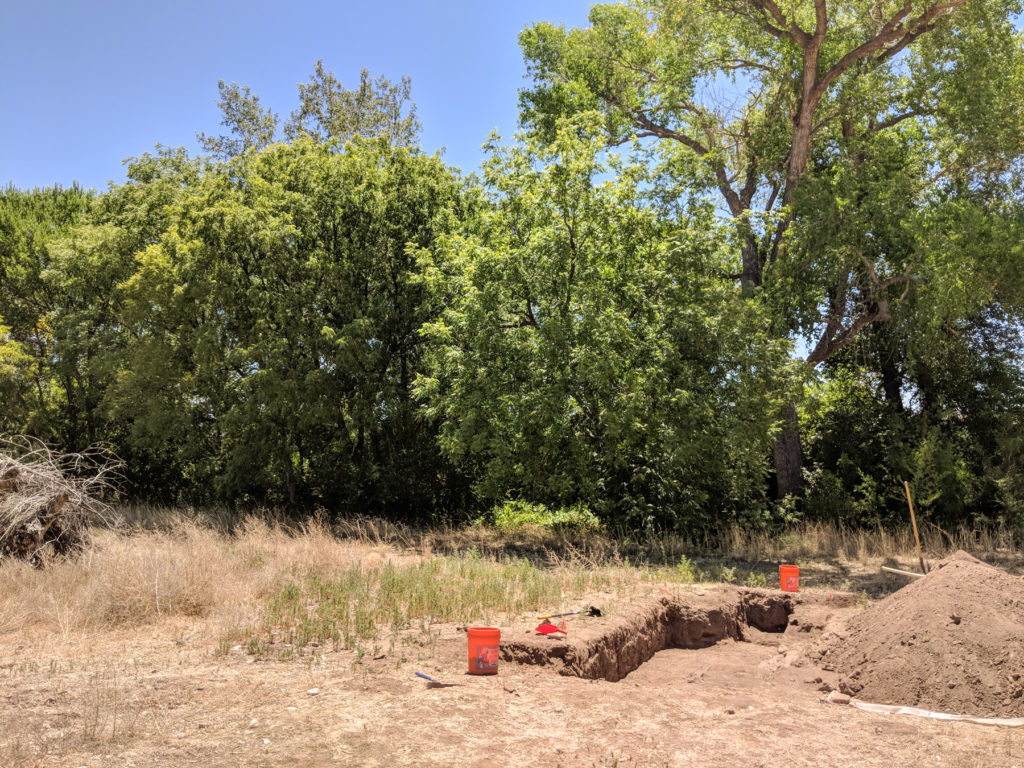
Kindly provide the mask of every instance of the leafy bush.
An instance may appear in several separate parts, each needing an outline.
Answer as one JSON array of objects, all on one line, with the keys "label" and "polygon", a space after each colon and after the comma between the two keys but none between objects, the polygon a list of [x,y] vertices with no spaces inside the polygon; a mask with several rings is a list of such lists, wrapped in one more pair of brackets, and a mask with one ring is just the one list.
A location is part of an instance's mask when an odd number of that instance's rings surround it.
[{"label": "leafy bush", "polygon": [[507,500],[493,507],[485,521],[502,532],[508,533],[517,531],[529,525],[552,530],[580,532],[601,530],[601,524],[597,517],[587,508],[581,505],[576,505],[551,509],[542,504],[516,500]]}]

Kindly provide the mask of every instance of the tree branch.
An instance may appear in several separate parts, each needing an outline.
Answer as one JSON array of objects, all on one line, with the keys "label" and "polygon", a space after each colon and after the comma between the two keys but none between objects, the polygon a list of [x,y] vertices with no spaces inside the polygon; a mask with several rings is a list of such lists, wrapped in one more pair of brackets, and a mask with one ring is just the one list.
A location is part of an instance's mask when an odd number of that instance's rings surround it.
[{"label": "tree branch", "polygon": [[837,305],[836,297],[833,297],[833,308],[817,344],[808,357],[807,362],[815,364],[828,359],[841,349],[853,342],[860,331],[869,324],[876,322],[883,322],[891,319],[891,313],[889,299],[884,293],[889,287],[901,283],[907,284],[899,299],[905,298],[912,283],[921,279],[911,273],[914,263],[909,264],[904,272],[881,280],[873,263],[861,253],[858,256],[865,269],[869,285],[863,289],[867,299],[857,305],[866,308],[856,316],[848,327],[844,329]]},{"label": "tree branch", "polygon": [[893,127],[906,120],[915,117],[920,117],[929,115],[930,113],[922,109],[914,109],[891,117],[879,123],[874,123],[873,121],[869,124],[868,133],[878,132]]},{"label": "tree branch", "polygon": [[[711,153],[703,144],[684,133],[658,125],[651,121],[643,109],[635,109],[633,113],[636,124],[645,130],[645,135],[676,140],[688,147],[702,157]],[[729,183],[728,176],[723,163],[717,163],[714,169],[719,188],[729,207],[731,213],[735,216],[740,216],[745,210],[738,195]]]},{"label": "tree branch", "polygon": [[855,63],[868,58],[877,52],[882,51],[870,61],[875,68],[901,51],[918,37],[932,29],[940,16],[966,3],[968,0],[947,0],[932,5],[913,20],[905,21],[912,10],[910,1],[906,0],[901,9],[883,25],[876,35],[839,59],[817,83],[814,90],[815,98],[819,98],[832,83]]},{"label": "tree branch", "polygon": [[764,24],[767,31],[777,37],[786,37],[804,48],[812,37],[794,22],[788,20],[774,0],[749,0],[751,4],[758,8],[775,22],[775,26],[765,20]]}]

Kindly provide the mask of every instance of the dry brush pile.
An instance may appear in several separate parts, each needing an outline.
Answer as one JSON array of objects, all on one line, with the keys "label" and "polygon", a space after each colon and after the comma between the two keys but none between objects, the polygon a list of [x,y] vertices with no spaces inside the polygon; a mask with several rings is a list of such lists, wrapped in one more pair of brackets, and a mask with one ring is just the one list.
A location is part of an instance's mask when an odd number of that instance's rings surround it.
[{"label": "dry brush pile", "polygon": [[80,550],[87,542],[89,524],[110,518],[110,509],[102,499],[122,466],[102,447],[75,454],[59,454],[37,439],[22,438],[0,438],[0,562],[6,557],[21,558],[40,565],[47,556],[68,554]]}]

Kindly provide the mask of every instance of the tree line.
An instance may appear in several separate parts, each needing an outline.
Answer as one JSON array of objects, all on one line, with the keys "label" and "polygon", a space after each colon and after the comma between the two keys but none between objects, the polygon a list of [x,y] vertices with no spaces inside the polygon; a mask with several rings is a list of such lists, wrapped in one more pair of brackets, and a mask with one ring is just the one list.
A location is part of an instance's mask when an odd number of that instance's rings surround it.
[{"label": "tree line", "polygon": [[1013,23],[1019,4],[1002,0],[886,2],[633,0],[594,7],[584,29],[535,23],[519,36],[533,84],[520,93],[522,131],[509,141],[492,135],[480,174],[465,175],[418,148],[419,127],[409,81],[362,76],[350,91],[319,61],[285,122],[244,85],[219,83],[223,136],[198,135],[204,155],[161,147],[128,163],[127,180],[101,193],[72,189],[5,190],[0,198],[0,432],[34,435],[69,451],[105,441],[127,462],[127,494],[182,503],[265,503],[420,519],[471,517],[505,500],[586,509],[609,524],[633,527],[766,526],[813,518],[879,526],[903,516],[902,480],[910,480],[924,517],[938,525],[1024,523],[1022,189],[1024,47]]}]

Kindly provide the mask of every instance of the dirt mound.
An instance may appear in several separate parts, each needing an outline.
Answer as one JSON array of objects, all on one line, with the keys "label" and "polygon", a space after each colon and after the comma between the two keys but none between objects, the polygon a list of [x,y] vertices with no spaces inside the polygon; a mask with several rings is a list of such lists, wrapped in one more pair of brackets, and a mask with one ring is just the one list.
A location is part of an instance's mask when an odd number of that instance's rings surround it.
[{"label": "dirt mound", "polygon": [[840,690],[867,701],[920,707],[932,710],[979,716],[1024,717],[1024,581],[988,565],[961,551],[940,562],[932,571],[850,620],[843,632],[825,638],[816,652],[824,668],[840,673]]}]

